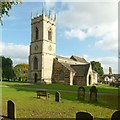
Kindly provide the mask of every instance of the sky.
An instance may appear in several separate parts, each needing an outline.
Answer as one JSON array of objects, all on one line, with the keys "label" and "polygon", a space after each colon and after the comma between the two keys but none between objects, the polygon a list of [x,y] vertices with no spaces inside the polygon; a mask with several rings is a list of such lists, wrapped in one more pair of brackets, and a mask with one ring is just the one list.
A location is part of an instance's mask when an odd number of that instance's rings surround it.
[{"label": "sky", "polygon": [[118,73],[118,1],[114,0],[83,0],[74,0],[74,2],[67,0],[61,0],[61,2],[56,0],[43,0],[45,1],[37,0],[24,0],[24,2],[13,7],[9,12],[10,16],[9,17],[5,16],[3,18],[3,26],[0,26],[0,32],[2,37],[0,37],[0,55],[4,55],[6,57],[10,57],[13,61],[14,66],[20,63],[28,63],[29,50],[29,46],[31,41],[31,11],[34,18],[37,12],[41,16],[42,7],[45,6],[45,14],[49,15],[48,14],[51,9],[51,15],[53,18],[55,13],[57,17],[56,22],[56,54],[59,55],[69,57],[72,55],[76,55],[84,58],[88,61],[99,61],[104,69],[104,74],[108,74],[109,67],[113,67],[112,68],[113,73]]}]

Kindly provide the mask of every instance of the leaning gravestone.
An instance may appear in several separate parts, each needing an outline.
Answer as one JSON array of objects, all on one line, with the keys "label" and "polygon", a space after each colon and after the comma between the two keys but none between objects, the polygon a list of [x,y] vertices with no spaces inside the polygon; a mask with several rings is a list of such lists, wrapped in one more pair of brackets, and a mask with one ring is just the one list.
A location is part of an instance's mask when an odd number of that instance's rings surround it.
[{"label": "leaning gravestone", "polygon": [[120,120],[120,110],[117,110],[119,111],[114,112],[111,118],[111,120]]},{"label": "leaning gravestone", "polygon": [[90,113],[86,112],[77,112],[76,115],[76,120],[93,120],[93,117]]},{"label": "leaning gravestone", "polygon": [[85,88],[81,86],[81,87],[78,88],[78,100],[84,100],[85,98]]},{"label": "leaning gravestone", "polygon": [[15,119],[15,105],[10,99],[7,104],[7,111],[8,117],[7,115],[8,119]]},{"label": "leaning gravestone", "polygon": [[97,102],[97,88],[94,86],[92,86],[90,90],[90,102],[94,102],[92,103]]},{"label": "leaning gravestone", "polygon": [[60,92],[57,91],[55,94],[55,100],[56,102],[60,102]]}]

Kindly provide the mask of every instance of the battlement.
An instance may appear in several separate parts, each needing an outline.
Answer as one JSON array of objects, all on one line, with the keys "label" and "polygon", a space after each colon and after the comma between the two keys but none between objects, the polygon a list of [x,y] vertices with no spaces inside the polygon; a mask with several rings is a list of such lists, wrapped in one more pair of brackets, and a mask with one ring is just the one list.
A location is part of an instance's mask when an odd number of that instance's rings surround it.
[{"label": "battlement", "polygon": [[47,15],[44,13],[44,9],[43,8],[42,13],[40,16],[37,11],[36,16],[33,16],[31,12],[31,23],[33,24],[44,20],[45,21],[51,23],[52,25],[56,25],[56,14],[53,16],[52,16],[50,11],[49,10],[49,15]]}]

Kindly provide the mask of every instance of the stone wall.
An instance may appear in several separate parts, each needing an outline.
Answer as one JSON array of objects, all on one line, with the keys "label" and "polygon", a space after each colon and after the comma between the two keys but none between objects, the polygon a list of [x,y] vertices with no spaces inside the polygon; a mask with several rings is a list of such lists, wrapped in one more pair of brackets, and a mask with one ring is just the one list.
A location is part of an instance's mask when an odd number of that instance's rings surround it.
[{"label": "stone wall", "polygon": [[[70,70],[69,70],[65,67],[59,62],[55,59],[54,58],[53,69],[52,82],[53,83],[60,83],[69,84],[70,86]],[[60,72],[63,71],[64,73],[64,79],[62,80],[60,80]]]}]

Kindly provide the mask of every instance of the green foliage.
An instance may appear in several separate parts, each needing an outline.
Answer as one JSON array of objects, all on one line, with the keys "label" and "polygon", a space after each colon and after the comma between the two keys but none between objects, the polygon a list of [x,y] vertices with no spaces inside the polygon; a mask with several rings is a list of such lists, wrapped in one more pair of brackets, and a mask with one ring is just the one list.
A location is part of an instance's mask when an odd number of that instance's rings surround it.
[{"label": "green foliage", "polygon": [[14,77],[13,64],[12,60],[10,58],[6,58],[3,56],[1,56],[0,59],[2,58],[2,77],[3,79],[7,79],[8,81]]},{"label": "green foliage", "polygon": [[102,67],[100,62],[92,61],[91,60],[92,69],[97,72],[100,76],[103,76],[104,73],[103,68],[104,67]]},{"label": "green foliage", "polygon": [[[2,25],[2,18],[4,14],[8,16],[9,16],[9,10],[12,9],[12,5],[17,5],[17,4],[22,2],[19,0],[11,0],[13,1],[7,0],[9,1],[5,0],[1,0],[0,3],[0,21]],[[2,9],[1,10],[1,8],[2,8]]]},{"label": "green foliage", "polygon": [[19,64],[14,67],[15,79],[19,80],[19,81],[23,80],[21,81],[26,81],[27,80],[28,72],[28,64]]}]

